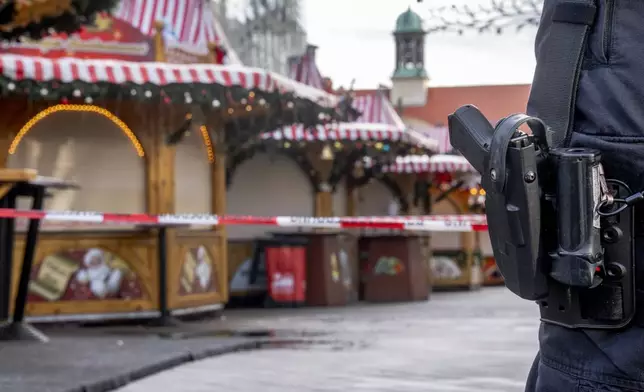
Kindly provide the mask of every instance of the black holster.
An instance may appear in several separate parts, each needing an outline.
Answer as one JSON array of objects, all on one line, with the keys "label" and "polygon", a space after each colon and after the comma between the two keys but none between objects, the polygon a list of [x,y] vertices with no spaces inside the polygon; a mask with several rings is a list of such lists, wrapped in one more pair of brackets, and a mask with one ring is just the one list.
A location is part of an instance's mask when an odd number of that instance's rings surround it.
[{"label": "black holster", "polygon": [[[633,225],[633,211],[624,200],[630,200],[631,191],[623,182],[604,179],[600,151],[581,148],[551,148],[553,137],[551,130],[540,119],[522,114],[510,115],[493,127],[475,106],[466,105],[449,116],[450,137],[454,145],[482,175],[482,184],[486,191],[486,211],[490,236],[497,264],[508,288],[522,298],[535,301],[539,304],[543,321],[573,328],[619,328],[629,324],[635,312]],[[532,131],[530,135],[518,130],[523,125],[528,125]]]}]

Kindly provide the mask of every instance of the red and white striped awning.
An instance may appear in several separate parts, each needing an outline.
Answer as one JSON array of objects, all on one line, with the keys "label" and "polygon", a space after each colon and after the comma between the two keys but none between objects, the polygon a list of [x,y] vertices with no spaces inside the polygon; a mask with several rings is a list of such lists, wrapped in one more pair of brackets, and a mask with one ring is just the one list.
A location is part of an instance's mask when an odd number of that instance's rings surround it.
[{"label": "red and white striped awning", "polygon": [[420,155],[413,155],[396,158],[396,163],[383,167],[383,172],[396,173],[459,173],[476,173],[476,171],[463,156],[439,154],[434,156]]},{"label": "red and white striped awning", "polygon": [[[401,129],[408,128],[400,117],[388,98],[383,92],[378,91],[373,94],[354,97],[352,107],[363,114],[354,121],[358,123],[384,124],[395,126]],[[320,89],[324,89],[324,81],[315,60],[316,51],[317,47],[309,44],[304,55],[289,58],[290,68],[289,77],[301,83]]]},{"label": "red and white striped awning", "polygon": [[37,57],[5,54],[0,56],[0,75],[13,81],[30,80],[41,82],[54,82],[67,83],[78,81],[92,84],[99,83],[121,84],[130,83],[139,85],[152,84],[161,87],[173,84],[181,84],[189,88],[196,84],[217,84],[228,87],[238,86],[249,89],[258,89],[269,92],[277,89],[283,92],[291,92],[301,98],[305,98],[325,106],[334,107],[337,103],[336,96],[261,69],[232,65],[196,64],[178,64],[151,62],[132,62],[113,60],[100,60],[69,58],[52,59]]},{"label": "red and white striped awning", "polygon": [[304,55],[289,57],[289,77],[301,83],[320,89],[324,88],[323,78],[315,61],[315,52],[317,47],[313,45],[308,45]]},{"label": "red and white striped awning", "polygon": [[407,128],[407,127],[387,97],[380,91],[373,94],[360,96],[355,97],[352,104],[353,108],[361,112],[363,114],[355,121],[361,123],[379,123],[393,125],[402,128]]},{"label": "red and white striped awning", "polygon": [[453,147],[451,144],[449,133],[449,130],[447,126],[430,126],[423,124],[413,124],[413,128],[427,136],[437,140],[439,147],[439,153],[444,154],[452,151]]},{"label": "red and white striped awning", "polygon": [[[139,30],[145,35],[152,36],[156,33],[155,26],[156,22],[164,22],[164,37],[167,45],[188,48],[193,52],[208,53],[208,43],[227,44],[225,35],[214,14],[212,7],[207,0],[121,0],[113,15],[116,18],[123,20]],[[226,45],[229,60],[233,63],[239,63],[237,55]]]},{"label": "red and white striped awning", "polygon": [[[430,151],[438,151],[438,142],[406,126],[385,95],[381,91],[372,95],[355,97],[352,103],[353,107],[363,114],[354,123],[344,123],[320,126],[316,130],[306,129],[300,125],[287,128],[283,130],[265,134],[265,138],[314,141],[329,140],[395,141],[406,141]],[[297,81],[316,88],[323,88],[324,81],[315,61],[316,47],[309,44],[304,55],[290,58],[290,77]]]},{"label": "red and white striped awning", "polygon": [[425,137],[420,133],[385,124],[337,123],[329,124],[306,128],[300,124],[288,126],[276,131],[263,133],[262,138],[265,139],[299,141],[340,141],[344,140],[353,141],[376,142],[389,142],[402,141],[427,150],[434,151],[437,147],[437,143],[432,139]]}]

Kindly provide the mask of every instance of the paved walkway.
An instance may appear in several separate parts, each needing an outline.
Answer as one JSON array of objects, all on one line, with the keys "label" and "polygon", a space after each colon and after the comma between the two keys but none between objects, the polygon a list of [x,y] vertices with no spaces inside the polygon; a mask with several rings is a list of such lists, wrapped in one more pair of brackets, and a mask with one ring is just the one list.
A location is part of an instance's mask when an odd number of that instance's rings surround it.
[{"label": "paved walkway", "polygon": [[312,345],[269,347],[262,350],[230,354],[187,364],[127,385],[119,392],[145,392],[159,390],[166,392],[208,392],[223,390],[228,392],[275,391],[404,391],[469,392],[473,391],[520,392],[537,347],[538,310],[532,303],[520,300],[503,288],[486,288],[479,292],[434,294],[431,300],[423,303],[388,305],[362,305],[345,308],[256,311],[228,311],[223,323],[234,329],[247,328],[323,332],[328,334],[315,338],[324,342]]},{"label": "paved walkway", "polygon": [[113,334],[108,331],[89,331],[77,328],[47,329],[51,341],[46,344],[31,342],[0,342],[0,392],[99,392],[110,391],[122,386],[133,380],[153,374],[161,370],[197,359],[256,346],[247,339],[230,337],[204,338],[185,340],[166,339],[147,333],[119,333]]}]

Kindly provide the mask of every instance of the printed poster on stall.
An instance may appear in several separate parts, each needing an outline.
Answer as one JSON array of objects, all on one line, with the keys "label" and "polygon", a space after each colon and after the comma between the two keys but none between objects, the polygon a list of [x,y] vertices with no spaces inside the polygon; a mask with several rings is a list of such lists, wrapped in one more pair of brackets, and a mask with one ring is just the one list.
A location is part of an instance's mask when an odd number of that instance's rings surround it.
[{"label": "printed poster on stall", "polygon": [[405,271],[405,265],[399,258],[391,256],[383,256],[378,259],[374,267],[373,274],[377,275],[398,276]]},{"label": "printed poster on stall", "polygon": [[466,267],[466,256],[465,252],[459,251],[434,251],[434,252],[430,261],[430,266],[434,279],[441,280],[457,280],[463,278]]},{"label": "printed poster on stall", "polygon": [[110,252],[99,248],[91,248],[89,249],[67,250],[48,255],[40,262],[36,264],[32,270],[28,293],[28,300],[34,302],[43,302],[89,300],[118,299],[128,300],[135,299],[142,299],[146,296],[143,291],[140,279],[125,260]]},{"label": "printed poster on stall", "polygon": [[353,285],[352,280],[352,275],[350,263],[348,254],[343,248],[339,252],[331,254],[330,262],[331,266],[331,275],[333,283],[341,283],[346,289],[350,289]]},{"label": "printed poster on stall", "polygon": [[179,295],[187,295],[205,293],[217,292],[217,283],[215,267],[209,252],[205,246],[200,246],[188,250],[185,254],[180,276]]}]

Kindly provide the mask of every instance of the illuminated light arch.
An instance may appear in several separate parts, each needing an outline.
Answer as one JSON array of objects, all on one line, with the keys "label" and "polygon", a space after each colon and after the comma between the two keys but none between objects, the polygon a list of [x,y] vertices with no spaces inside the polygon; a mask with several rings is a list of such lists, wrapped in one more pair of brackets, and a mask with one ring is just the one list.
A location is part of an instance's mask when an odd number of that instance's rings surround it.
[{"label": "illuminated light arch", "polygon": [[213,163],[215,159],[215,156],[211,139],[206,126],[202,125],[200,128],[200,130],[203,140],[205,146],[207,151],[208,161],[211,163]]},{"label": "illuminated light arch", "polygon": [[9,154],[13,155],[16,151],[19,144],[26,135],[38,122],[55,113],[60,112],[87,112],[99,114],[108,119],[113,123],[120,128],[130,141],[135,149],[139,157],[145,157],[144,150],[139,140],[129,127],[120,119],[108,110],[94,105],[68,104],[59,104],[45,109],[37,114],[26,123],[14,138],[9,148]]}]

